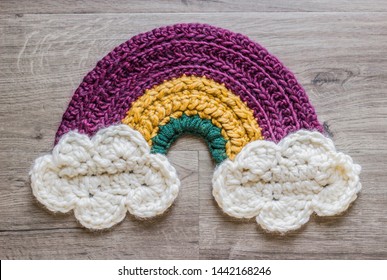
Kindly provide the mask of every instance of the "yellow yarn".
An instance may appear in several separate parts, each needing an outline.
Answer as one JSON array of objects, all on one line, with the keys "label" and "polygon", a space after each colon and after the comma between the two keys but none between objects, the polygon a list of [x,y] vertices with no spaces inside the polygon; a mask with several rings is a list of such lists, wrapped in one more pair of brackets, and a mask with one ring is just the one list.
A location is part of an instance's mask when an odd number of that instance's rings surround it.
[{"label": "yellow yarn", "polygon": [[134,102],[126,117],[121,122],[126,124],[139,131],[144,137],[149,145],[153,145],[151,139],[157,135],[160,125],[164,125],[169,122],[170,118],[177,118],[181,117],[183,113],[189,116],[198,115],[202,118],[211,120],[213,124],[220,128],[223,136],[227,141],[226,146],[226,153],[229,158],[233,159],[247,143],[256,140],[263,139],[261,133],[261,129],[253,115],[252,110],[233,93],[223,85],[205,77],[189,76],[182,75],[182,77],[169,80],[146,91],[144,95]]}]

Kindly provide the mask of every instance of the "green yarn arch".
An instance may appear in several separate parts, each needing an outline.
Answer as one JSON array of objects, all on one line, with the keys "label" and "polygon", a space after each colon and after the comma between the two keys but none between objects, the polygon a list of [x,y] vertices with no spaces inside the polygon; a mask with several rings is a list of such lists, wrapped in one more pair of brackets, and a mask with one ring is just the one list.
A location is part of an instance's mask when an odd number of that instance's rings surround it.
[{"label": "green yarn arch", "polygon": [[216,163],[220,163],[227,158],[226,147],[227,140],[225,140],[221,133],[221,129],[212,124],[211,120],[201,118],[197,115],[191,116],[184,114],[179,118],[171,118],[168,123],[159,127],[159,131],[157,135],[151,139],[152,141],[152,147],[151,152],[154,153],[166,154],[171,145],[175,142],[177,138],[186,133],[191,134],[198,135],[204,138],[209,148],[211,154]]}]

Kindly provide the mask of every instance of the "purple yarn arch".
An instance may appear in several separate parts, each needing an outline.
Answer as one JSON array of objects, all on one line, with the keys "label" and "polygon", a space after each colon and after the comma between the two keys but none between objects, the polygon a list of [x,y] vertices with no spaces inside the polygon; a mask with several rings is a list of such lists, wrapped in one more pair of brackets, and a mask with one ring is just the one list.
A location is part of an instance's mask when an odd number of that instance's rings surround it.
[{"label": "purple yarn arch", "polygon": [[175,24],[177,25],[163,27],[135,36],[115,49],[98,62],[96,67],[87,74],[73,96],[58,129],[55,142],[64,134],[71,130],[92,135],[102,128],[121,121],[131,106],[146,90],[167,80],[185,75],[204,76],[224,85],[242,99],[253,111],[265,139],[277,142],[291,132],[304,129],[323,131],[314,109],[308,99],[307,95],[292,73],[275,57],[268,53],[266,49],[242,35],[223,29],[204,24]]}]

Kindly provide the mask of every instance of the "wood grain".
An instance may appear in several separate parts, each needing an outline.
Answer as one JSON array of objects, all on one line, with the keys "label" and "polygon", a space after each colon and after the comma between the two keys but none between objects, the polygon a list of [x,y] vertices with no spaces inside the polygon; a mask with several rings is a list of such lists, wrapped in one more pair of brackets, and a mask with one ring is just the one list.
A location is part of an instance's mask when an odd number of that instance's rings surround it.
[{"label": "wood grain", "polygon": [[47,0],[37,0],[33,1],[27,0],[0,1],[0,13],[10,13],[17,14],[30,13],[41,14],[48,13],[52,14],[65,13],[73,13],[77,14],[84,13],[208,13],[212,12],[221,13],[265,12],[387,12],[387,3],[383,0],[343,0],[339,1],[325,0],[314,1],[302,0],[295,1],[281,0],[245,0],[241,1],[229,0],[129,0],[98,0],[90,1],[68,0],[57,1]]},{"label": "wood grain", "polygon": [[[133,259],[161,258],[176,259],[216,259],[220,258],[243,259],[284,259],[307,258],[370,259],[387,258],[387,163],[387,47],[387,18],[386,5],[376,1],[364,6],[358,1],[322,1],[315,6],[305,4],[304,10],[291,7],[283,1],[271,1],[259,12],[231,13],[235,1],[223,1],[219,4],[208,3],[209,10],[191,1],[169,2],[170,10],[164,7],[164,1],[155,1],[154,5],[140,5],[140,1],[132,1],[133,6],[122,6],[120,1],[100,1],[87,11],[85,0],[71,6],[71,0],[47,8],[46,1],[2,1],[0,12],[0,259],[48,258]],[[35,158],[49,151],[52,147],[55,132],[72,93],[86,73],[93,68],[97,61],[114,47],[136,34],[162,25],[192,21],[209,23],[243,33],[266,47],[291,69],[306,89],[321,121],[327,125],[339,150],[349,154],[362,166],[363,189],[360,196],[347,213],[339,217],[322,218],[314,217],[303,229],[286,236],[273,235],[263,232],[254,221],[238,221],[224,215],[214,201],[211,194],[211,178],[215,166],[202,139],[188,136],[179,139],[168,154],[182,181],[182,190],[176,203],[168,213],[150,221],[139,221],[129,216],[120,224],[106,232],[91,232],[80,227],[72,215],[52,215],[35,202],[31,193],[28,172]],[[253,1],[243,1],[238,11],[245,11]],[[74,13],[79,12],[99,13],[99,15]],[[225,9],[215,10],[216,5]]]}]

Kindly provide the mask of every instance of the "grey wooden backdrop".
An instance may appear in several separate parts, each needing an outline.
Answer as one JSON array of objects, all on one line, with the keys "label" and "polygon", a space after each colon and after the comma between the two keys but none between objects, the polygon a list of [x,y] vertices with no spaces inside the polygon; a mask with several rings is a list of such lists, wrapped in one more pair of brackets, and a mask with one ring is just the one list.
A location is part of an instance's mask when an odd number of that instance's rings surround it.
[{"label": "grey wooden backdrop", "polygon": [[[214,1],[154,1],[100,0],[96,1],[2,0],[0,6],[0,259],[78,258],[103,259],[145,259],[149,258],[178,259],[256,258],[361,259],[387,258],[387,72],[387,1],[377,0],[364,1],[352,0],[289,1],[281,0],[247,1],[224,0]],[[179,139],[168,154],[182,181],[181,193],[173,207],[162,217],[148,221],[139,221],[128,215],[124,222],[106,232],[90,232],[82,228],[72,215],[54,215],[40,207],[31,194],[28,173],[34,158],[50,151],[56,130],[73,92],[85,74],[94,67],[95,63],[114,47],[136,34],[160,26],[178,22],[205,22],[245,34],[262,44],[294,72],[307,91],[320,119],[329,127],[338,149],[351,155],[363,167],[362,176],[363,189],[360,196],[347,213],[339,217],[323,218],[314,217],[303,229],[285,236],[268,234],[259,228],[254,221],[240,222],[222,214],[211,196],[211,178],[214,166],[211,161],[207,147],[201,139],[187,136]]]}]

